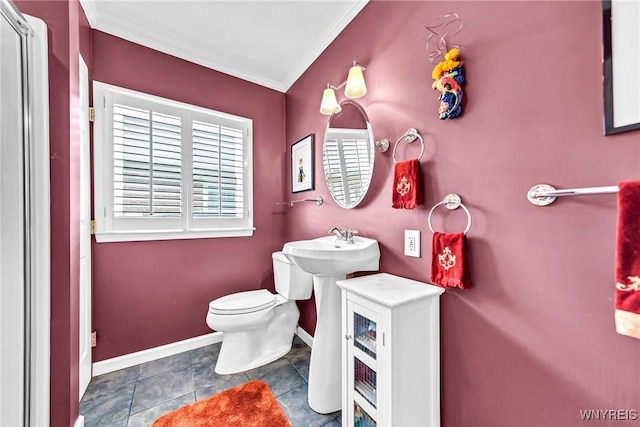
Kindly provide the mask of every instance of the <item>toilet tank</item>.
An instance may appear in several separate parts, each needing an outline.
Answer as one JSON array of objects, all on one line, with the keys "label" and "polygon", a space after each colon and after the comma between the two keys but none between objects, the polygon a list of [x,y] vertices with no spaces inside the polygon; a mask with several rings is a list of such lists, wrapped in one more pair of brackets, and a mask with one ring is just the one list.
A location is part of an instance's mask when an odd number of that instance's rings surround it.
[{"label": "toilet tank", "polygon": [[290,262],[282,252],[276,252],[272,253],[273,263],[275,288],[277,293],[290,300],[304,300],[311,298],[312,288],[312,275],[304,271]]}]

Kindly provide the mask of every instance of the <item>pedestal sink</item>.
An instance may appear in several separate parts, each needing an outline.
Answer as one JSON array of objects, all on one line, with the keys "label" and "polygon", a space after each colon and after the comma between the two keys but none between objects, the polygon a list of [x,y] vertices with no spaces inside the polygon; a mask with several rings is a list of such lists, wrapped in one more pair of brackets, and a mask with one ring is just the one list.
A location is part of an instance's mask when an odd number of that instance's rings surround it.
[{"label": "pedestal sink", "polygon": [[353,244],[342,240],[336,240],[335,235],[315,239],[289,242],[284,244],[283,251],[291,262],[313,275],[313,282],[317,315],[317,320],[310,362],[308,386],[308,405],[316,412],[326,414],[341,410],[342,381],[341,376],[341,307],[340,290],[335,281],[345,279],[346,275],[358,271],[378,271],[380,252],[377,240],[358,236],[353,237]]}]

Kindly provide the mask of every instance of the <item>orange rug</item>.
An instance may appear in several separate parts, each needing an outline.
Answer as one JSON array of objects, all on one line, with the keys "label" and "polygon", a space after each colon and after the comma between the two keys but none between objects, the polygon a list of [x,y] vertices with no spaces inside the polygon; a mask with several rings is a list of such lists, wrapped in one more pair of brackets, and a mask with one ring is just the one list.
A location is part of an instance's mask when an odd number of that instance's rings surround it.
[{"label": "orange rug", "polygon": [[291,427],[291,423],[287,419],[268,386],[263,382],[254,380],[185,406],[160,417],[153,423],[151,427],[286,427]]}]

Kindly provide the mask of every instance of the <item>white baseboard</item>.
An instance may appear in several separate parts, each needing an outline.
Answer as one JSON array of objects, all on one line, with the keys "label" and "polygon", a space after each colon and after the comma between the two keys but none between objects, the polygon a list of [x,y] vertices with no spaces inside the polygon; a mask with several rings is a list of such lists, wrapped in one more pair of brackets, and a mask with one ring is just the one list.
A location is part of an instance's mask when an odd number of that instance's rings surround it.
[{"label": "white baseboard", "polygon": [[314,338],[306,331],[299,326],[298,326],[296,330],[296,335],[311,348],[313,347],[313,342]]},{"label": "white baseboard", "polygon": [[[92,366],[92,376],[94,377],[158,359],[220,342],[222,341],[223,332],[214,332],[209,334],[153,348],[93,363]],[[313,337],[299,326],[296,329],[296,335],[310,347],[313,347]],[[82,424],[73,427],[83,427],[84,421]]]},{"label": "white baseboard", "polygon": [[221,331],[208,334],[169,344],[101,361],[93,363],[92,377],[94,377],[158,359],[220,342],[221,342],[223,334]]},{"label": "white baseboard", "polygon": [[79,416],[74,424],[74,427],[84,427],[84,417],[83,415],[79,415]]}]

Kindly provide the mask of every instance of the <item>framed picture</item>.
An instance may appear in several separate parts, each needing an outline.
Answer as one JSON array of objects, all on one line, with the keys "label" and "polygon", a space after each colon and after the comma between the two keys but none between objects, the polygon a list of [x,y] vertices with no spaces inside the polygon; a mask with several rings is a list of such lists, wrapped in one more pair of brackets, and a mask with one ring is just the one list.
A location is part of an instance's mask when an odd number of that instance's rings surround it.
[{"label": "framed picture", "polygon": [[604,93],[604,135],[610,135],[640,129],[640,63],[640,2],[636,1],[616,0],[602,0],[603,16],[603,71]]},{"label": "framed picture", "polygon": [[309,134],[292,145],[291,150],[291,169],[292,193],[295,193],[314,189],[314,134]]}]

